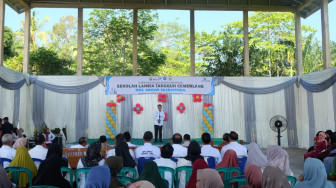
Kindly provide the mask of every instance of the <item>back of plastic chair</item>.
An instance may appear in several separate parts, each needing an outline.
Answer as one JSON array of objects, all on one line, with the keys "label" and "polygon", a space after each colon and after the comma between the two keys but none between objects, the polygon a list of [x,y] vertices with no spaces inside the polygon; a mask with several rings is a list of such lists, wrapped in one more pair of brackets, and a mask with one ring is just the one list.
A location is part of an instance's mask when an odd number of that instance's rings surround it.
[{"label": "back of plastic chair", "polygon": [[41,164],[43,160],[36,158],[32,158],[33,161],[37,169],[38,169],[40,164]]},{"label": "back of plastic chair", "polygon": [[141,157],[138,159],[138,171],[139,175],[140,175],[143,169],[144,164],[148,161],[152,161],[156,158],[152,157],[149,158]]},{"label": "back of plastic chair", "polygon": [[5,168],[10,164],[12,160],[7,158],[0,158],[1,165]]},{"label": "back of plastic chair", "polygon": [[159,172],[162,178],[167,180],[168,182],[168,180],[165,176],[165,172],[169,172],[171,175],[171,181],[172,183],[171,188],[175,187],[174,186],[175,170],[171,168],[167,167],[160,166],[158,167],[159,171]]},{"label": "back of plastic chair", "polygon": [[16,183],[14,184],[19,185],[20,177],[20,173],[27,173],[28,177],[29,188],[30,187],[32,186],[32,173],[29,169],[22,167],[18,167],[12,166],[14,167],[9,167],[5,168],[6,172],[9,173],[10,171],[11,175],[11,179],[12,183]]},{"label": "back of plastic chair", "polygon": [[186,186],[192,173],[192,166],[182,166],[177,168],[176,169],[176,174],[175,172],[176,177],[175,177],[177,184],[176,182],[176,187],[179,187],[180,177],[180,172],[185,171],[185,184]]},{"label": "back of plastic chair", "polygon": [[31,188],[57,188],[57,187],[45,185],[40,185],[36,186],[32,186]]},{"label": "back of plastic chair", "polygon": [[80,168],[76,170],[75,175],[76,182],[77,186],[79,186],[78,182],[79,176],[78,178],[79,174],[80,173],[84,173],[85,175],[85,181],[87,178],[88,174],[91,169],[91,167],[86,167],[84,168]]},{"label": "back of plastic chair", "polygon": [[238,188],[245,186],[247,183],[245,177],[246,176],[235,176],[237,177],[233,177],[228,179],[224,181],[224,187],[232,187],[232,184],[236,182],[237,182],[238,186]]},{"label": "back of plastic chair", "polygon": [[169,188],[169,182],[165,179],[163,179],[166,186],[166,188]]},{"label": "back of plastic chair", "polygon": [[125,186],[127,186],[127,184],[132,183],[136,182],[135,181],[134,179],[127,177],[123,176],[119,176],[119,174],[117,177],[120,182]]},{"label": "back of plastic chair", "polygon": [[171,160],[175,162],[179,161],[178,160],[178,158],[174,157],[172,157]]},{"label": "back of plastic chair", "polygon": [[216,165],[215,160],[215,158],[213,157],[207,157],[207,161],[209,168],[210,168],[214,169]]},{"label": "back of plastic chair", "polygon": [[71,187],[73,187],[73,170],[67,167],[61,167],[61,172],[65,172],[69,173],[70,181],[71,182],[69,182]]},{"label": "back of plastic chair", "polygon": [[226,182],[224,181],[233,177],[233,173],[236,172],[237,172],[239,177],[241,174],[241,170],[239,168],[233,167],[224,167],[216,169],[219,173],[224,173],[224,180],[222,181]]},{"label": "back of plastic chair", "polygon": [[244,175],[244,171],[245,165],[247,159],[246,155],[245,157],[238,158],[238,165],[241,170],[241,174]]},{"label": "back of plastic chair", "polygon": [[128,167],[123,167],[122,169],[118,174],[118,176],[123,177],[129,177],[129,175],[127,175],[130,171],[133,175],[133,178],[131,179],[136,180],[137,178],[137,173],[136,169]]},{"label": "back of plastic chair", "polygon": [[292,187],[296,184],[297,180],[295,177],[291,176],[287,176],[288,180],[290,183]]}]

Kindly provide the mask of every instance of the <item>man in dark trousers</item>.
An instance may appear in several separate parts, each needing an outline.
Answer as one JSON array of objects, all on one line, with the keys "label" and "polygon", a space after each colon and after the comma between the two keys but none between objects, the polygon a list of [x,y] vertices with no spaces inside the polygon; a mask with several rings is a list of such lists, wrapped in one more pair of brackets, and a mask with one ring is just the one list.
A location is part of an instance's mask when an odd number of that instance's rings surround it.
[{"label": "man in dark trousers", "polygon": [[4,117],[3,120],[3,124],[1,126],[1,131],[2,133],[0,137],[0,144],[2,147],[2,143],[1,140],[3,135],[7,134],[11,134],[13,133],[13,129],[14,129],[12,124],[8,122],[8,117]]},{"label": "man in dark trousers", "polygon": [[158,107],[158,110],[155,112],[154,117],[154,121],[155,137],[155,142],[157,142],[158,134],[159,132],[159,138],[161,143],[162,141],[162,131],[163,121],[165,117],[165,113],[162,110],[162,105],[160,104],[156,107]]}]

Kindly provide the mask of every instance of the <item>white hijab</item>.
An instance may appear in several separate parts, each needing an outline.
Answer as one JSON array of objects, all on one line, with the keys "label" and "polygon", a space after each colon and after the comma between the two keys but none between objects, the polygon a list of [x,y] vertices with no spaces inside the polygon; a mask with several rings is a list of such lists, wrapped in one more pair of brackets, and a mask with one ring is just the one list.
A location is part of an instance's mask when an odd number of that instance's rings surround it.
[{"label": "white hijab", "polygon": [[262,168],[266,166],[267,160],[266,155],[261,151],[259,146],[255,143],[250,143],[248,146],[248,155],[247,160],[245,166],[251,165],[252,164],[258,166],[260,168]]},{"label": "white hijab", "polygon": [[289,157],[287,152],[281,147],[277,145],[271,145],[273,146],[268,146],[267,151],[267,158],[268,162],[267,162],[266,166],[276,166],[280,168],[286,175],[293,175],[289,165]]}]

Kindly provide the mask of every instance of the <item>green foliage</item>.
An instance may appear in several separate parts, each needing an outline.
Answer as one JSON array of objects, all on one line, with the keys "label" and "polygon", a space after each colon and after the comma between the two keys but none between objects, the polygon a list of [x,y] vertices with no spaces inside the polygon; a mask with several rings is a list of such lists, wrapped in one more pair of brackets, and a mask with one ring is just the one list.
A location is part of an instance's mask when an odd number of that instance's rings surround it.
[{"label": "green foliage", "polygon": [[4,60],[5,60],[14,56],[13,43],[14,45],[14,34],[13,32],[9,27],[5,26],[4,31]]},{"label": "green foliage", "polygon": [[52,49],[47,49],[43,47],[41,47],[36,50],[31,52],[30,57],[29,71],[31,74],[38,75],[67,75],[74,74],[74,72],[70,70],[69,70],[71,63],[73,62],[66,59],[62,58],[59,57],[56,52]]}]

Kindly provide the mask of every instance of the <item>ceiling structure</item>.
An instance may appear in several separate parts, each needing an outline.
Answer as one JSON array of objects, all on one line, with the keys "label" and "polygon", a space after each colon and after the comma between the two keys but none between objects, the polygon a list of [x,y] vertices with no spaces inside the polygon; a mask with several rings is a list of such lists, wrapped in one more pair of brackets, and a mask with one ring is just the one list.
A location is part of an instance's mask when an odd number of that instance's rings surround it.
[{"label": "ceiling structure", "polygon": [[[13,8],[16,12],[20,13],[24,12],[25,7],[27,6],[31,8],[103,8],[126,9],[164,9],[187,10],[215,10],[238,11],[246,10],[251,11],[266,11],[289,12],[294,12],[299,11],[302,18],[306,18],[321,9],[321,0],[5,0],[6,4]],[[328,0],[329,4],[333,0]]]}]

